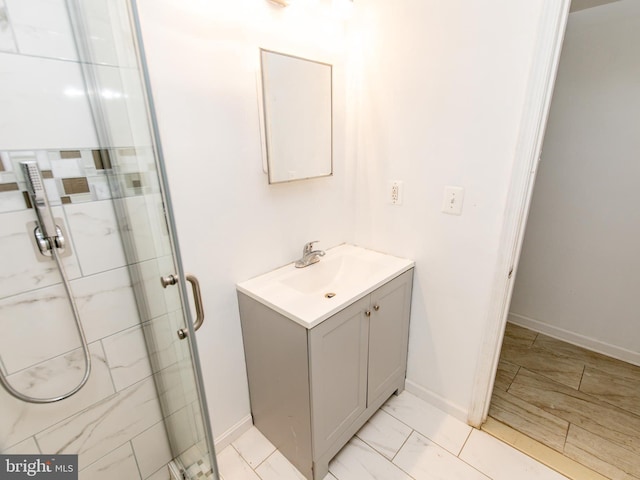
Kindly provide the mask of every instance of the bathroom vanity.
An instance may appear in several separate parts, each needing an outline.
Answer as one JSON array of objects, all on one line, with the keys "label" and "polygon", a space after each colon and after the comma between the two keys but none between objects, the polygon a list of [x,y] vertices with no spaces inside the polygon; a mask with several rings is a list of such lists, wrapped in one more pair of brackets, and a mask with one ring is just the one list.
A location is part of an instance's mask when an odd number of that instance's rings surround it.
[{"label": "bathroom vanity", "polygon": [[310,480],[322,480],[328,471],[328,463],[371,416],[394,392],[398,393],[404,389],[413,269],[412,261],[349,245],[342,245],[328,251],[321,261],[303,269],[296,269],[292,264],[237,285],[253,419],[256,427]]}]

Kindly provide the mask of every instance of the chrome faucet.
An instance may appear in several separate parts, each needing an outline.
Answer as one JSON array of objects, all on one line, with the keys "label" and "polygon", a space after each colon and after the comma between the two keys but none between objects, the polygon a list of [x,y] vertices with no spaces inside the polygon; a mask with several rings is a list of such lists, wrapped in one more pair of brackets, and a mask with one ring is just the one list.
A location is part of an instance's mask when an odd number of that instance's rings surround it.
[{"label": "chrome faucet", "polygon": [[305,244],[303,251],[303,257],[295,262],[295,268],[303,268],[315,263],[317,263],[320,259],[320,257],[325,255],[325,252],[321,250],[313,250],[313,244],[318,242],[317,241],[313,241]]}]

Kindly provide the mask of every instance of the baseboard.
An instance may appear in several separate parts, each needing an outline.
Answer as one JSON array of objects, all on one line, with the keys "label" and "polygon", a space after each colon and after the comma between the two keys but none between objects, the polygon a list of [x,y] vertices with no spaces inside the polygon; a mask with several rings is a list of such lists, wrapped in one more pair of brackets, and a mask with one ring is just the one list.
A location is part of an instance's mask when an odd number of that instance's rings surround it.
[{"label": "baseboard", "polygon": [[509,322],[566,342],[598,353],[630,363],[634,365],[640,366],[640,353],[635,352],[588,337],[553,326],[525,316],[513,313],[509,313],[508,320]]},{"label": "baseboard", "polygon": [[216,453],[218,454],[225,448],[249,430],[253,424],[252,416],[249,414],[234,425],[222,434],[216,437],[214,441]]},{"label": "baseboard", "polygon": [[439,395],[408,379],[405,380],[405,390],[450,415],[466,423],[468,420],[468,411],[453,403],[445,399]]}]

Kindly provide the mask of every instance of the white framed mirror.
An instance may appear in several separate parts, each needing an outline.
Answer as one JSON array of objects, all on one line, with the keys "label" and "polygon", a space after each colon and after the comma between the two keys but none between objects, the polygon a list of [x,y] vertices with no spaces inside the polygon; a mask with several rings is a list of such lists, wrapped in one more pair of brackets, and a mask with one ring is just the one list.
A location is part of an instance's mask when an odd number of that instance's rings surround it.
[{"label": "white framed mirror", "polygon": [[262,95],[262,125],[268,177],[270,184],[280,183],[311,178],[329,176],[333,174],[332,99],[332,65],[260,48]]}]

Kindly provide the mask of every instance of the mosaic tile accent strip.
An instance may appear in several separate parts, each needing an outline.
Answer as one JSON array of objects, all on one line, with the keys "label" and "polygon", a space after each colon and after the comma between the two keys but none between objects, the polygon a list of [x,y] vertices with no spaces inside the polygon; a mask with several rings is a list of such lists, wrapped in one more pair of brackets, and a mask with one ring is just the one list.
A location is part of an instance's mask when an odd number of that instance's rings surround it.
[{"label": "mosaic tile accent strip", "polygon": [[95,167],[98,170],[103,170],[112,168],[110,156],[108,150],[104,149],[99,150],[93,150],[92,153],[94,161]]},{"label": "mosaic tile accent strip", "polygon": [[18,183],[13,182],[15,183],[4,183],[0,184],[0,192],[15,191],[19,190],[19,188]]},{"label": "mosaic tile accent strip", "polygon": [[90,192],[89,184],[86,177],[75,177],[71,178],[63,178],[62,180],[64,192],[69,195],[73,194],[88,193]]},{"label": "mosaic tile accent strip", "polygon": [[81,158],[81,154],[79,150],[73,150],[69,151],[60,151],[60,158],[62,159],[66,159]]},{"label": "mosaic tile accent strip", "polygon": [[[13,211],[32,207],[26,191],[26,183],[20,167],[20,161],[36,161],[40,168],[50,204],[55,205],[82,203],[122,197],[127,197],[160,192],[155,172],[155,162],[152,148],[136,147],[123,147],[110,150],[104,149],[88,149],[0,151],[0,212]],[[18,201],[22,195],[23,201]]]}]

